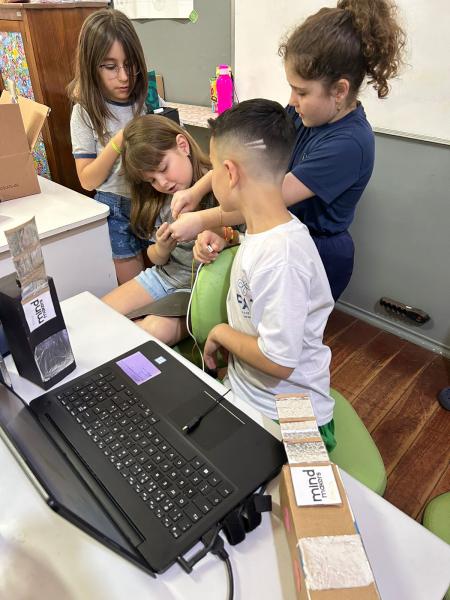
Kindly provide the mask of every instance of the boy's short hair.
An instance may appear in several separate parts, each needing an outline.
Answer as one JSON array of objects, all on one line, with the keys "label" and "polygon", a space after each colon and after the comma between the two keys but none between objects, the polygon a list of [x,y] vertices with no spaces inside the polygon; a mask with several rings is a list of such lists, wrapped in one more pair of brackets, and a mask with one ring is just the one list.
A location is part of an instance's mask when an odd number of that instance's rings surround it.
[{"label": "boy's short hair", "polygon": [[230,151],[231,155],[236,153],[243,157],[249,168],[253,171],[257,170],[259,175],[265,173],[272,176],[277,177],[286,173],[295,138],[295,128],[292,120],[282,106],[277,102],[265,99],[254,99],[244,101],[215,118],[208,121],[212,137],[220,154]]}]

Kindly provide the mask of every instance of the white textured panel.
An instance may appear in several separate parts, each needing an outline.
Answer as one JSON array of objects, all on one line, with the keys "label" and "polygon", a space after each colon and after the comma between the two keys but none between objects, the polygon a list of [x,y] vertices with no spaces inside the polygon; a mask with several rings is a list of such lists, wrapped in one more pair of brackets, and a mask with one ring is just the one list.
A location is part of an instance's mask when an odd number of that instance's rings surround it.
[{"label": "white textured panel", "polygon": [[286,419],[307,418],[315,418],[311,403],[307,395],[302,396],[278,399],[277,397],[276,403],[279,419]]},{"label": "white textured panel", "polygon": [[320,435],[316,421],[310,420],[312,421],[305,421],[285,422],[280,424],[281,432],[283,440],[286,441],[303,438],[319,437]]},{"label": "white textured panel", "polygon": [[299,540],[299,545],[308,588],[312,590],[320,590],[350,588],[367,586],[374,582],[373,575],[359,535],[343,535],[341,536],[324,536],[304,538]]},{"label": "white textured panel", "polygon": [[296,464],[320,462],[329,462],[329,457],[324,444],[322,441],[315,441],[313,442],[305,442],[293,444],[289,443],[284,445],[288,458],[289,464]]}]

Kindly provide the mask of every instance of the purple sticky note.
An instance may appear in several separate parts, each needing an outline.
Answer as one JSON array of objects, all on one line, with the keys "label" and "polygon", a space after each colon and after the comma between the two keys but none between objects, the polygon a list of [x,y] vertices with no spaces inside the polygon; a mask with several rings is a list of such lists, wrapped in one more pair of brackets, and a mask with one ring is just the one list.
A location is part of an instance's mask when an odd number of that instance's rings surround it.
[{"label": "purple sticky note", "polygon": [[139,386],[162,372],[149,360],[139,351],[115,363]]}]

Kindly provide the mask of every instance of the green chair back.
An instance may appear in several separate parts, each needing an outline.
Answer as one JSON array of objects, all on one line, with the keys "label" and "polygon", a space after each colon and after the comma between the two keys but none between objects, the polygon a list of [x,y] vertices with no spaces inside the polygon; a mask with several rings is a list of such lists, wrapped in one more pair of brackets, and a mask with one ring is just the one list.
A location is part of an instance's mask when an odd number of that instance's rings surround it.
[{"label": "green chair back", "polygon": [[337,446],[330,454],[330,459],[352,476],[378,494],[383,495],[387,482],[385,467],[381,456],[370,434],[349,402],[336,390],[332,388],[330,392],[335,401],[334,417]]},{"label": "green chair back", "polygon": [[[238,246],[224,249],[214,262],[204,266],[200,271],[192,295],[190,315],[191,330],[201,350],[202,350],[211,329],[218,324],[227,322],[226,298],[228,293],[231,269]],[[201,358],[191,338],[187,338],[175,346],[176,350],[186,358],[201,368]]]},{"label": "green chair back", "polygon": [[199,345],[203,347],[210,331],[216,324],[228,322],[227,315],[226,302],[229,286],[232,264],[239,246],[235,246],[222,251],[214,262],[204,266],[199,273],[197,282],[193,291],[190,316],[191,316],[192,331]]},{"label": "green chair back", "polygon": [[422,522],[424,526],[450,545],[450,491],[438,496],[432,499],[427,505],[424,512]]},{"label": "green chair back", "polygon": [[[432,499],[427,505],[424,512],[422,522],[425,527],[450,545],[450,491],[438,496]],[[444,600],[450,600],[450,587],[445,594]]]}]

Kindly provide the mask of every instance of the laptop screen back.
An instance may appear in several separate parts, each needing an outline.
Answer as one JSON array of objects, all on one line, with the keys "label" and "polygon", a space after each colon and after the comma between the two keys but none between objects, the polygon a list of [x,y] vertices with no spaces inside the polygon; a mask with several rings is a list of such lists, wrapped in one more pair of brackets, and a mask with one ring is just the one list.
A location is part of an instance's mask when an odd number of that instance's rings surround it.
[{"label": "laptop screen back", "polygon": [[[64,456],[57,448],[38,422],[26,404],[12,391],[0,383],[0,426],[9,441],[36,478],[44,492],[44,497],[48,504],[57,512],[109,546],[117,546],[116,550],[127,554],[129,558],[145,566],[142,562],[142,558],[115,525],[91,493],[86,484]],[[83,467],[77,464],[77,471]],[[71,457],[72,463],[76,457]]]}]

